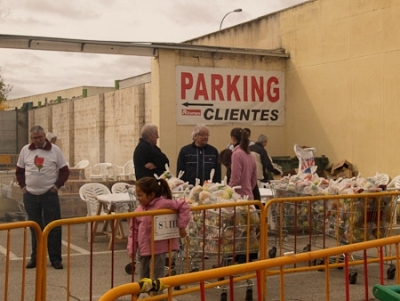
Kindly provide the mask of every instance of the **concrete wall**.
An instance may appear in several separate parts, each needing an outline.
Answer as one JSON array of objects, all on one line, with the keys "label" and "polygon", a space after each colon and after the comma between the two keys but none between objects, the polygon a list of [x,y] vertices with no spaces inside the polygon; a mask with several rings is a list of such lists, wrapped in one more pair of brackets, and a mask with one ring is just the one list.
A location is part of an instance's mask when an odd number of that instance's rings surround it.
[{"label": "concrete wall", "polygon": [[25,145],[27,140],[27,128],[28,116],[26,111],[16,110],[11,110],[7,111],[0,111],[0,135],[1,139],[0,148],[0,154],[18,154],[23,145]]},{"label": "concrete wall", "polygon": [[283,48],[291,55],[286,65],[286,123],[283,130],[265,126],[264,130],[271,139],[268,148],[272,155],[293,155],[293,144],[316,146],[318,156],[326,155],[332,163],[346,158],[365,176],[374,175],[377,171],[387,173],[393,177],[400,174],[400,159],[397,155],[397,147],[400,139],[397,133],[398,118],[400,111],[400,106],[398,101],[400,73],[399,69],[400,55],[400,2],[383,0],[370,1],[360,0],[314,0],[225,30],[189,41],[187,43],[256,48]]},{"label": "concrete wall", "polygon": [[60,97],[65,101],[67,99],[81,98],[83,95],[83,90],[86,89],[87,95],[88,97],[102,93],[110,92],[116,89],[113,87],[105,87],[83,86],[80,87],[76,87],[63,90],[49,92],[30,96],[8,100],[7,99],[7,103],[8,107],[12,109],[16,107],[21,108],[23,104],[28,102],[32,102],[34,107],[39,106],[39,101],[42,106],[48,104],[52,104],[56,103],[57,98]]},{"label": "concrete wall", "polygon": [[58,138],[56,144],[60,146],[68,162],[72,166],[83,159],[88,159],[91,165],[101,162],[110,162],[118,165],[122,165],[132,158],[133,151],[138,141],[141,128],[145,119],[145,95],[149,92],[150,84],[141,85],[90,97],[84,99],[70,100],[66,102],[29,111],[29,127],[39,124],[49,131],[55,132]]},{"label": "concrete wall", "polygon": [[280,22],[282,46],[292,54],[287,66],[287,110],[286,147],[295,142],[306,145],[316,146],[319,152],[326,154],[333,162],[346,158],[355,165],[364,176],[372,175],[379,171],[387,173],[393,177],[400,174],[400,160],[396,153],[400,138],[397,134],[398,119],[400,108],[398,100],[399,90],[397,83],[400,79],[399,65],[400,59],[400,35],[398,29],[400,25],[400,1],[375,1],[325,0],[316,1],[282,13]]}]

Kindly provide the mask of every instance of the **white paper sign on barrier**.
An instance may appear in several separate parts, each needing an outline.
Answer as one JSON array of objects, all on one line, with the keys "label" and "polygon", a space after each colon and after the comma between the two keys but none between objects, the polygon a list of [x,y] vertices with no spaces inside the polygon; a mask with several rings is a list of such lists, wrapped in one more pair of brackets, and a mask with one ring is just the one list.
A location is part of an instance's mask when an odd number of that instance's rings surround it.
[{"label": "white paper sign on barrier", "polygon": [[178,238],[180,237],[179,233],[178,222],[178,214],[174,213],[175,214],[171,214],[155,216],[154,221],[154,226],[155,232],[154,239],[155,241],[173,238]]}]

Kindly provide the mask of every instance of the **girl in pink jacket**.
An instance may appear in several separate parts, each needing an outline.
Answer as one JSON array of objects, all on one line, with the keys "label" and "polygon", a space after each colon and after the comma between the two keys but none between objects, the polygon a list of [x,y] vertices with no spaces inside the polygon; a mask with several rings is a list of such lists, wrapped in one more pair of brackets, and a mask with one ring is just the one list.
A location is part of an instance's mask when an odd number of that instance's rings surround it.
[{"label": "girl in pink jacket", "polygon": [[244,129],[238,128],[232,129],[230,134],[232,143],[234,147],[231,158],[231,175],[229,183],[229,186],[233,187],[236,186],[240,186],[241,188],[235,191],[243,197],[247,196],[249,200],[254,200],[253,190],[257,184],[257,169],[255,160],[249,149],[249,142],[250,142],[248,134]]},{"label": "girl in pink jacket", "polygon": [[[150,278],[150,272],[151,256],[154,255],[154,279],[165,277],[164,271],[166,256],[169,251],[169,240],[172,244],[172,250],[179,250],[178,238],[172,239],[159,240],[154,242],[154,254],[151,254],[152,227],[152,216],[141,216],[130,219],[130,224],[127,248],[130,258],[134,258],[137,251],[140,259],[140,278]],[[162,179],[158,179],[151,177],[145,177],[140,179],[135,183],[136,197],[140,204],[134,212],[141,212],[150,210],[167,209],[176,210],[178,214],[178,223],[179,233],[182,238],[187,236],[186,230],[190,217],[190,206],[183,200],[173,200],[171,191],[166,180]]]}]

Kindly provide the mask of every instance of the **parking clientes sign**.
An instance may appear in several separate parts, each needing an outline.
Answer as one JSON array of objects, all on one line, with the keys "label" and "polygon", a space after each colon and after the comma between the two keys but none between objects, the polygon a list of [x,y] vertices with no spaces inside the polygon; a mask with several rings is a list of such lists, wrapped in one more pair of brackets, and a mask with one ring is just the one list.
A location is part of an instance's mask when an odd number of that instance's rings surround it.
[{"label": "parking clientes sign", "polygon": [[176,111],[178,124],[193,124],[197,123],[214,124],[244,123],[255,125],[284,125],[285,92],[284,87],[284,72],[280,71],[247,70],[243,69],[214,68],[198,67],[176,66]]}]

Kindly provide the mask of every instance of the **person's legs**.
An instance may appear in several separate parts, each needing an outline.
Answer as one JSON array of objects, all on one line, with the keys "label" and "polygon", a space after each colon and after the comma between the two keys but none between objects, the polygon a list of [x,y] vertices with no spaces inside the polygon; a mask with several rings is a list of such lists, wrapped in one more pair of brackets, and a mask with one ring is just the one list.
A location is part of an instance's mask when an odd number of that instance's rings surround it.
[{"label": "person's legs", "polygon": [[163,254],[156,254],[154,257],[154,279],[162,278],[165,277],[165,267],[166,253],[161,253]]},{"label": "person's legs", "polygon": [[[158,254],[154,255],[154,279],[157,279],[165,277],[165,267],[166,253],[161,253],[163,254]],[[153,293],[156,295],[159,295],[164,293],[163,290]],[[162,301],[166,301],[166,299],[162,299],[164,300],[159,300]]]},{"label": "person's legs", "polygon": [[[140,257],[140,278],[150,278],[154,280],[159,278],[163,278],[165,275],[164,276],[165,270],[165,265],[166,253],[162,253],[164,254],[160,254],[154,255],[154,274],[152,278],[150,277],[151,275],[150,269],[152,268],[151,257],[152,256],[146,256]],[[164,292],[160,291],[156,291],[152,293],[156,295],[158,294],[162,294]]]},{"label": "person's legs", "polygon": [[151,256],[140,256],[140,279],[145,278],[150,278],[150,264]]},{"label": "person's legs", "polygon": [[[28,220],[35,222],[39,225],[42,230],[44,229],[42,214],[42,207],[40,201],[40,197],[32,194],[28,192],[27,191],[24,195],[23,193],[23,198],[24,206],[28,216]],[[30,228],[31,232],[31,239],[32,247],[31,260],[35,262],[36,262],[37,242],[36,232],[35,232],[33,228]]]},{"label": "person's legs", "polygon": [[[41,201],[43,210],[43,214],[44,224],[46,226],[51,222],[60,219],[61,217],[59,198],[57,193],[53,193],[49,191],[43,195]],[[48,252],[51,263],[62,261],[61,251],[62,239],[62,227],[56,227],[51,230],[48,237]]]}]

